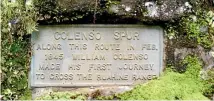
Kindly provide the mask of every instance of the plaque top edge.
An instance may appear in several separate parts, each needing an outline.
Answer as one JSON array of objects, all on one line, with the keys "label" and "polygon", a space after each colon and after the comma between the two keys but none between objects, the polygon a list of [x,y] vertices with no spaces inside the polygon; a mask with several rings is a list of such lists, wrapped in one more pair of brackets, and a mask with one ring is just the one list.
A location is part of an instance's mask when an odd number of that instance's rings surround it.
[{"label": "plaque top edge", "polygon": [[49,27],[78,27],[76,28],[81,27],[85,28],[83,27],[91,28],[95,27],[96,28],[116,28],[114,27],[119,28],[127,28],[125,27],[134,28],[145,27],[149,28],[147,27],[156,28],[163,28],[160,26],[154,25],[156,26],[152,25],[148,25],[136,24],[66,24],[68,25],[64,24],[62,25],[41,25],[37,26],[40,28]]}]

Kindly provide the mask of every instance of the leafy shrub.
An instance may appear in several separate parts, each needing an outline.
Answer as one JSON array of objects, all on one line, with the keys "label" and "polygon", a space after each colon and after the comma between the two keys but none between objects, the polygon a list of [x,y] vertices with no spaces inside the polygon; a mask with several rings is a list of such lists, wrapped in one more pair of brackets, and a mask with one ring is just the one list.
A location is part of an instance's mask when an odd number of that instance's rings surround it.
[{"label": "leafy shrub", "polygon": [[29,59],[28,61],[29,55],[26,55],[28,51],[28,45],[26,42],[22,42],[17,40],[14,40],[14,42],[12,44],[8,45],[10,43],[6,42],[9,40],[3,40],[2,43],[2,48],[3,46],[2,53],[1,62],[2,76],[1,87],[1,91],[4,96],[3,99],[18,99],[18,97],[23,95],[22,91],[23,92],[27,89],[28,85],[27,86],[28,82],[28,71]]},{"label": "leafy shrub", "polygon": [[211,100],[214,95],[214,67],[212,68],[208,70],[207,70],[206,74],[207,72],[207,77],[205,78],[208,85],[206,86],[208,86],[207,89],[205,89],[204,95],[208,96]]},{"label": "leafy shrub", "polygon": [[28,75],[30,59],[30,53],[29,55],[30,47],[30,43],[28,33],[29,35],[32,31],[36,30],[36,13],[33,8],[33,7],[25,5],[24,1],[22,0],[16,0],[16,2],[10,2],[7,0],[1,0],[1,31],[1,53],[2,51],[1,60],[1,71],[2,69],[1,78],[1,90],[3,97],[4,100],[9,99],[19,99],[24,93],[27,90],[28,86]]},{"label": "leafy shrub", "polygon": [[200,77],[199,73],[202,67],[202,65],[198,58],[192,56],[188,56],[184,59],[183,63],[186,64],[186,72],[182,74],[175,72],[171,71],[173,70],[168,70],[159,78],[155,80],[153,80],[145,84],[140,85],[136,86],[133,90],[126,92],[122,94],[118,94],[117,97],[123,100],[161,100],[159,99],[166,100],[208,100],[208,98],[203,95],[203,93],[207,87],[204,80],[203,82],[200,78]]}]

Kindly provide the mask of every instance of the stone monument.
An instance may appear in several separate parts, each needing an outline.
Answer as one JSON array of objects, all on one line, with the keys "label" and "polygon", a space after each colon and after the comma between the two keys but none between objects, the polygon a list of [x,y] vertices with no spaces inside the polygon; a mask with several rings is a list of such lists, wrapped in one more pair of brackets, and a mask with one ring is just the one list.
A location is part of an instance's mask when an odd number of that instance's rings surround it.
[{"label": "stone monument", "polygon": [[31,63],[30,84],[31,88],[50,87],[80,87],[113,86],[130,86],[136,84],[145,82],[155,77],[159,76],[163,68],[163,29],[157,26],[131,25],[44,25],[39,27],[39,31],[32,34],[32,46],[33,54]]}]

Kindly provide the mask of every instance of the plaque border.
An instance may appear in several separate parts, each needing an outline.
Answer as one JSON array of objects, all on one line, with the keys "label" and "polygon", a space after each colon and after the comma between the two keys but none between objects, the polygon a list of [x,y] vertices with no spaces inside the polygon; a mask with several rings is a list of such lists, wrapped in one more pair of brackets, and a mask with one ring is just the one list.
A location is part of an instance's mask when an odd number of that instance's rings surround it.
[{"label": "plaque border", "polygon": [[[164,35],[164,31],[162,27],[160,26],[147,25],[133,24],[67,24],[69,25],[64,24],[62,25],[39,25],[38,28],[53,27],[67,27],[80,28],[78,27],[85,28],[155,28],[159,30],[159,47],[160,51],[159,55],[160,57],[159,59],[161,60],[159,64],[160,64],[159,71],[159,77],[163,71],[163,67],[164,57],[163,59],[164,53],[164,41],[163,37]],[[33,83],[34,78],[35,79],[33,75],[34,72],[32,68],[34,67],[34,55],[32,51],[31,59],[30,70],[28,74],[29,74],[28,87],[31,88],[37,88],[54,87],[65,87],[63,88],[70,87],[74,88],[85,87],[90,87],[107,86],[133,86],[136,84],[130,83],[125,83],[127,84],[121,83],[117,83],[99,84],[94,84],[84,83],[76,85],[68,84],[64,84],[63,86],[58,84],[37,84]],[[31,37],[31,46],[35,45],[32,43],[32,39],[37,38],[36,33],[40,32],[38,31],[33,31]]]}]

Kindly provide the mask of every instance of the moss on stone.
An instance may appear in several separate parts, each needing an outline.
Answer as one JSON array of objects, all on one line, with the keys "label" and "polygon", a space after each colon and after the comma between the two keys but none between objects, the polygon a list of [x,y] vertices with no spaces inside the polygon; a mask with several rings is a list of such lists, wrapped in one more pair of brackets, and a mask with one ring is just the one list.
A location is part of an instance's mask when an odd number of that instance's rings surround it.
[{"label": "moss on stone", "polygon": [[197,57],[188,56],[184,59],[183,63],[186,64],[186,68],[187,68],[186,72],[181,74],[181,73],[174,72],[170,69],[165,71],[165,73],[159,78],[155,80],[153,80],[145,84],[140,85],[136,86],[133,90],[126,92],[122,94],[118,94],[117,97],[123,100],[191,100],[208,100],[208,98],[203,95],[203,93],[207,87],[208,84],[205,83],[205,81],[201,80],[199,74],[200,70],[202,69],[202,65],[200,61],[199,61]]}]

